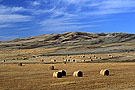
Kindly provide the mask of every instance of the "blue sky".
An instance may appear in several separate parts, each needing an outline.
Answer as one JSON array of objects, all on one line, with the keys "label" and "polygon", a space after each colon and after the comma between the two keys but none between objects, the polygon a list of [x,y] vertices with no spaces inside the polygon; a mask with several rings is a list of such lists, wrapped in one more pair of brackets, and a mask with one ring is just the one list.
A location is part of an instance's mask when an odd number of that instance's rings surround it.
[{"label": "blue sky", "polygon": [[98,33],[103,32],[107,33],[112,32],[119,32],[134,33],[135,31],[135,0],[0,0],[0,40],[9,40],[17,38],[23,38],[31,36],[35,36],[38,35],[55,33],[72,32],[78,31]]}]

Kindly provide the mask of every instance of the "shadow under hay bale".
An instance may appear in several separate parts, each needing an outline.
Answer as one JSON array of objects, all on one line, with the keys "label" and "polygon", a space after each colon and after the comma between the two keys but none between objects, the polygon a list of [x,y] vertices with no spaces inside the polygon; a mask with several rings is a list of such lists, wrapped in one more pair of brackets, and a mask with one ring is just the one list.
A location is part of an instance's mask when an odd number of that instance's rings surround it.
[{"label": "shadow under hay bale", "polygon": [[57,71],[62,73],[62,76],[66,76],[66,71],[62,70],[59,71]]},{"label": "shadow under hay bale", "polygon": [[18,66],[23,66],[23,64],[22,63],[18,63]]},{"label": "shadow under hay bale", "polygon": [[54,66],[49,66],[49,70],[54,70],[55,69]]},{"label": "shadow under hay bale", "polygon": [[61,78],[62,76],[62,72],[54,72],[53,75],[54,78]]},{"label": "shadow under hay bale", "polygon": [[102,69],[100,72],[100,74],[104,76],[108,76],[109,74],[109,70],[105,69]]},{"label": "shadow under hay bale", "polygon": [[82,71],[75,71],[73,74],[74,77],[83,77],[83,75]]}]

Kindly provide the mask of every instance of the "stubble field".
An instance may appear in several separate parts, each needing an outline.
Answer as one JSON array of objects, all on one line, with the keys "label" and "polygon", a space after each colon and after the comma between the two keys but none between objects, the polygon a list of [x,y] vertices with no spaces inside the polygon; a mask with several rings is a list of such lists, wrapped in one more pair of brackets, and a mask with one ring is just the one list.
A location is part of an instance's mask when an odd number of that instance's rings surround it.
[{"label": "stubble field", "polygon": [[[18,66],[17,64],[1,64],[0,67],[0,90],[93,90],[91,89],[100,90],[121,90],[119,89],[126,90],[135,90],[135,63],[69,63],[65,64],[61,63],[62,64],[26,64],[22,66]],[[67,74],[67,76],[66,77],[58,78],[53,78],[52,73],[59,70],[66,70]],[[83,77],[73,77],[72,75],[75,70],[81,70],[83,73]],[[99,73],[101,69],[107,69],[110,71],[110,75],[108,76],[103,76],[99,74]],[[53,65],[55,66],[55,70],[49,70],[48,67],[50,66]]]}]

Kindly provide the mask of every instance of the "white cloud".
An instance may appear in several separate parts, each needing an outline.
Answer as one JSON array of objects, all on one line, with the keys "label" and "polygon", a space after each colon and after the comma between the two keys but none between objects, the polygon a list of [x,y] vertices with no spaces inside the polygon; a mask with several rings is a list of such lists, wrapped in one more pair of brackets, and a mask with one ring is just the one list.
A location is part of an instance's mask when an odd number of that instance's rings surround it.
[{"label": "white cloud", "polygon": [[[96,15],[103,14],[101,15],[105,14],[109,14],[122,13],[134,12],[135,8],[135,0],[65,0],[63,1],[68,3],[66,4],[73,4],[77,7],[74,8],[76,8],[74,12],[78,11],[77,12],[76,14],[84,13],[83,14],[83,15],[86,14],[90,13],[91,16],[93,12],[93,16],[94,15],[98,14]],[[87,8],[87,10],[83,10],[83,8]]]},{"label": "white cloud", "polygon": [[34,7],[35,6],[40,5],[40,2],[36,1],[35,1],[31,3]]},{"label": "white cloud", "polygon": [[[31,17],[35,17],[37,19],[36,24],[40,24],[40,27],[45,29],[52,30],[56,30],[60,29],[67,30],[71,28],[72,29],[78,29],[88,27],[94,27],[98,25],[95,25],[95,24],[101,22],[106,22],[103,20],[95,21],[95,23],[93,25],[92,21],[80,21],[84,19],[89,19],[96,15],[98,16],[102,15],[106,15],[120,13],[124,13],[135,12],[135,0],[35,0],[31,2],[27,2],[32,6],[27,7],[27,9],[23,7],[14,7],[0,6],[0,23],[6,23],[23,22],[27,22],[33,20],[33,21],[35,20]],[[29,16],[21,14],[16,14],[19,12],[25,12],[23,11],[29,12],[29,13],[34,16]]]},{"label": "white cloud", "polygon": [[7,14],[11,13],[9,14],[13,13],[26,11],[31,11],[22,7],[9,7],[1,5],[0,8],[0,14]]},{"label": "white cloud", "polygon": [[0,15],[0,23],[7,23],[20,22],[24,22],[31,21],[31,17],[29,16],[20,15],[14,14],[7,14],[5,15]]},{"label": "white cloud", "polygon": [[115,0],[117,1],[111,0],[107,0],[109,1],[103,1],[101,4],[100,8],[103,9],[108,9],[121,8],[133,8],[134,7],[135,9],[135,0],[123,0],[125,1],[121,0]]},{"label": "white cloud", "polygon": [[32,16],[23,15],[21,14],[17,14],[17,12],[20,12],[29,11],[29,10],[22,7],[9,7],[2,5],[0,5],[0,23],[7,23],[20,22],[24,22],[31,21],[32,17]]},{"label": "white cloud", "polygon": [[13,25],[9,24],[1,24],[0,26],[0,30],[2,28],[13,27],[15,27]]},{"label": "white cloud", "polygon": [[94,15],[98,15],[103,14],[101,15],[108,14],[112,14],[121,13],[125,13],[134,12],[135,10],[135,0],[123,0],[125,1],[121,0],[103,0],[102,2],[98,2],[90,4],[89,7],[91,7],[95,5],[95,10],[91,12],[85,13],[87,14]]}]

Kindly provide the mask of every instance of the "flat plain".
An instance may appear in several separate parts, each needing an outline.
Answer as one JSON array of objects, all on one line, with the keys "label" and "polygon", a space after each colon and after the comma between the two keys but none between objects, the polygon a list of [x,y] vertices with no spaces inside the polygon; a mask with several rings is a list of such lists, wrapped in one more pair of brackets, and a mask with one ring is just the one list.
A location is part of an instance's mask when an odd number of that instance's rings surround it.
[{"label": "flat plain", "polygon": [[[93,90],[91,89],[98,90],[134,90],[135,88],[135,63],[69,63],[65,64],[61,63],[62,64],[24,64],[23,66],[19,66],[15,64],[10,64],[0,65],[0,90],[57,90],[65,90],[63,89],[70,90]],[[66,70],[67,74],[67,76],[60,78],[53,78],[52,73],[59,70]],[[73,77],[72,75],[75,70],[81,70],[83,73],[83,77]],[[99,73],[101,69],[107,69],[110,71],[110,75],[108,76],[103,76],[99,74]],[[55,66],[55,70],[50,70],[47,68],[51,65],[53,65]]]}]

